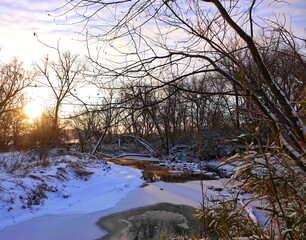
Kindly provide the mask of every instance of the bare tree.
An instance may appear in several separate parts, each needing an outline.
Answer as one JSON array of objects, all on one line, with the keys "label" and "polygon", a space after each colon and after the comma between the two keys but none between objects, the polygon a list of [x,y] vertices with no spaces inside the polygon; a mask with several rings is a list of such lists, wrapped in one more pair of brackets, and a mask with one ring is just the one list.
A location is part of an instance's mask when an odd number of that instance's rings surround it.
[{"label": "bare tree", "polygon": [[109,93],[109,98],[104,97],[100,103],[100,108],[96,109],[95,112],[97,112],[99,117],[98,119],[99,119],[101,126],[99,133],[98,141],[96,143],[91,153],[94,154],[96,153],[98,149],[101,145],[104,139],[107,134],[111,135],[114,132],[112,131],[115,127],[116,131],[115,132],[119,131],[116,129],[118,126],[118,117],[122,114],[122,110],[121,110],[117,108],[113,108],[114,102],[116,101],[112,92],[111,90]]},{"label": "bare tree", "polygon": [[53,133],[55,138],[59,137],[58,136],[59,120],[59,115],[62,103],[67,97],[72,96],[71,93],[72,90],[77,87],[77,83],[83,75],[85,69],[85,65],[81,61],[78,55],[74,55],[69,52],[61,52],[58,48],[57,51],[58,57],[57,61],[51,61],[47,55],[41,64],[36,64],[36,68],[43,77],[45,81],[40,81],[41,85],[51,89],[53,96],[55,100],[55,105],[53,111]]},{"label": "bare tree", "polygon": [[79,142],[80,147],[80,151],[83,152],[88,151],[88,148],[91,147],[90,145],[93,141],[97,143],[98,139],[96,136],[98,132],[99,133],[101,129],[100,119],[97,112],[87,112],[79,116],[77,116],[71,119],[71,124],[76,134],[76,136]]},{"label": "bare tree", "polygon": [[9,111],[13,111],[17,106],[18,101],[22,91],[23,90],[30,85],[33,79],[34,75],[30,73],[23,69],[21,62],[14,58],[11,63],[1,66],[0,75],[0,116],[4,113]]},{"label": "bare tree", "polygon": [[[269,217],[266,227],[241,224],[241,217],[237,218],[237,225],[228,226],[228,221],[233,215],[232,206],[229,211],[218,214],[209,206],[206,213],[202,208],[203,219],[213,213],[212,221],[207,226],[214,225],[221,238],[230,239],[237,237],[253,237],[261,239],[305,239],[305,192],[303,188],[306,170],[305,159],[305,110],[302,106],[305,101],[305,55],[305,38],[297,36],[286,26],[286,21],[266,19],[259,15],[260,6],[267,1],[219,0],[206,0],[170,1],[166,0],[150,1],[102,1],[80,0],[70,1],[65,5],[64,14],[74,12],[86,26],[85,34],[89,50],[92,43],[105,44],[99,55],[89,51],[88,54],[94,66],[99,70],[97,74],[109,81],[128,80],[135,86],[154,80],[154,84],[145,93],[174,88],[153,104],[160,106],[159,103],[168,101],[176,91],[206,95],[233,96],[237,110],[242,102],[241,110],[247,113],[249,119],[258,125],[254,130],[254,137],[262,148],[256,153],[246,153],[238,157],[239,168],[232,180],[237,178],[241,183],[240,188],[244,191],[251,191],[255,194],[246,201],[251,203],[255,199],[264,201],[266,213]],[[226,88],[200,89],[189,89],[181,84],[189,78],[203,76],[227,80]],[[172,127],[177,127],[175,116],[170,106],[166,106],[161,113],[164,124],[164,131],[167,135]],[[266,149],[260,144],[259,129],[264,125],[269,127],[269,133],[265,137],[269,142],[271,135],[278,143],[278,148]],[[212,110],[208,112],[211,122],[218,118],[219,110],[217,104],[212,104]],[[272,4],[289,4],[285,1],[271,0]],[[137,91],[133,99],[139,98]],[[234,201],[225,201],[236,204],[238,199]],[[228,100],[226,108],[231,109]],[[103,49],[107,49],[107,54],[103,54]],[[237,161],[235,157],[228,161]],[[197,99],[193,105],[199,104]]]},{"label": "bare tree", "polygon": [[18,145],[17,142],[18,136],[21,132],[22,124],[22,120],[25,117],[22,112],[22,109],[25,103],[23,94],[23,90],[28,87],[29,87],[35,75],[29,72],[28,72],[22,67],[22,63],[15,58],[10,63],[2,65],[0,71],[0,145],[2,150],[7,150],[8,145],[11,143]]},{"label": "bare tree", "polygon": [[[279,22],[269,22],[265,24],[254,13],[255,7],[259,4],[256,0],[248,2],[231,0],[227,1],[212,0],[194,1],[94,1],[81,0],[68,2],[68,12],[73,11],[89,25],[97,20],[107,23],[97,35],[95,31],[86,33],[88,43],[95,40],[107,42],[112,50],[125,56],[124,61],[117,64],[120,58],[109,59],[109,63],[93,57],[93,54],[89,52],[89,56],[99,69],[99,73],[109,80],[123,78],[138,81],[137,79],[155,79],[161,87],[166,85],[177,86],[179,82],[190,76],[215,72],[216,76],[227,79],[235,87],[234,91],[246,97],[256,109],[249,109],[264,117],[290,156],[294,159],[301,169],[306,170],[304,163],[300,159],[305,149],[305,126],[301,117],[288,97],[268,64],[266,57],[270,52],[271,40],[284,48],[290,48],[294,54],[291,56],[305,66],[305,58],[302,52],[298,47],[298,43],[304,41],[296,37]],[[264,42],[260,36],[270,31],[278,32],[279,38],[270,38],[270,42]],[[294,74],[298,81],[304,81],[299,74]],[[83,8],[90,9],[84,13]],[[231,62],[230,69],[226,63]]]}]

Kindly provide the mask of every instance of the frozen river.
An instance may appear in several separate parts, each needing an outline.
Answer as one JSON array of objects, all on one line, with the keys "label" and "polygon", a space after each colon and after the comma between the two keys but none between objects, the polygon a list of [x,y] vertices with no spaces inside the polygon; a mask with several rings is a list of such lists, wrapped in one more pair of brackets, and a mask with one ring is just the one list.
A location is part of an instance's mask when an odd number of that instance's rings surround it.
[{"label": "frozen river", "polygon": [[[98,227],[96,223],[101,217],[134,208],[165,202],[176,204],[182,204],[194,206],[198,206],[202,199],[202,193],[200,183],[200,181],[192,181],[184,183],[174,183],[156,182],[144,187],[137,188],[131,191],[113,207],[106,210],[85,214],[74,213],[62,215],[47,215],[31,219],[6,228],[0,231],[0,240],[73,240],[91,240],[99,238],[107,234],[104,230]],[[222,189],[224,180],[209,180],[204,182],[204,190],[207,195],[214,195],[217,193],[211,189],[208,189],[208,186],[221,187]]]}]

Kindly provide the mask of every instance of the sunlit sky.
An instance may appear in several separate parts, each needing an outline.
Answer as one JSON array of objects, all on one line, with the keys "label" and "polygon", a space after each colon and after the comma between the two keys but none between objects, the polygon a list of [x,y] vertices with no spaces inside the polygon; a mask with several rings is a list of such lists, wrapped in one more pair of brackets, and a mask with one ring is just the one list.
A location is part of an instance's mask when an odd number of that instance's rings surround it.
[{"label": "sunlit sky", "polygon": [[[57,46],[58,40],[62,50],[69,50],[80,55],[85,54],[85,46],[77,40],[79,36],[75,32],[70,25],[59,24],[59,21],[50,16],[54,13],[53,10],[63,5],[66,2],[62,0],[0,0],[0,49],[0,63],[8,63],[15,56],[24,63],[24,67],[31,70],[33,63],[39,63],[45,54],[53,55],[57,53],[37,41],[36,35],[43,42],[51,46]],[[29,88],[27,92],[29,104],[25,108],[26,114],[31,118],[37,117],[45,107],[50,107],[50,101],[48,101],[50,94],[49,89],[39,88]]]},{"label": "sunlit sky", "polygon": [[[73,25],[63,25],[53,17],[48,15],[48,13],[53,14],[53,10],[65,4],[65,0],[1,0],[0,3],[0,46],[2,49],[0,53],[1,61],[6,62],[14,56],[18,56],[28,66],[32,61],[36,61],[50,50],[38,42],[34,36],[34,32],[39,36],[40,40],[55,47],[58,40],[63,48],[80,53],[85,52],[85,48],[83,44],[76,40],[80,37],[74,32],[78,29]],[[277,5],[273,5],[265,9],[261,9],[261,14],[265,12],[272,12],[277,13],[281,11],[285,12],[292,20],[295,24],[296,31],[305,36],[306,22],[306,0],[289,0],[290,5],[286,4]],[[271,0],[266,0],[264,1],[271,2]]]},{"label": "sunlit sky", "polygon": [[[82,54],[86,54],[86,48],[84,43],[80,42],[80,35],[77,34],[78,26],[66,24],[65,19],[60,20],[51,15],[56,15],[55,9],[59,8],[65,4],[65,0],[0,0],[0,49],[0,63],[9,62],[13,57],[17,57],[24,62],[25,67],[31,67],[32,63],[39,62],[43,55],[52,53],[53,50],[49,49],[37,41],[34,33],[38,36],[41,41],[51,46],[56,46],[58,41],[60,41],[61,50],[69,50],[74,53]],[[288,22],[293,21],[292,27],[295,33],[301,37],[306,38],[306,0],[287,0],[289,4],[267,5],[273,0],[263,0],[265,4],[262,8],[256,10],[255,14],[266,17],[272,14],[277,14],[284,12]]]},{"label": "sunlit sky", "polygon": [[0,37],[0,45],[1,49],[0,53],[1,61],[6,62],[16,56],[28,66],[34,61],[38,61],[42,56],[52,51],[39,43],[34,35],[35,32],[41,41],[52,46],[56,46],[59,40],[61,45],[65,50],[69,50],[80,53],[81,48],[80,47],[81,44],[77,41],[78,35],[74,33],[75,30],[69,25],[58,24],[54,17],[47,15],[53,13],[51,11],[61,6],[65,3],[64,0],[0,0]]}]

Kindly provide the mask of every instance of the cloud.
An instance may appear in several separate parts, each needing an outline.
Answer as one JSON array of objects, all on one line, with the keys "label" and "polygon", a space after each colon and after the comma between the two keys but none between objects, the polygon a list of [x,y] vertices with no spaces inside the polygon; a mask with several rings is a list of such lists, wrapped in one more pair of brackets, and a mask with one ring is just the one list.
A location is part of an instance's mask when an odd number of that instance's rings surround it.
[{"label": "cloud", "polygon": [[273,21],[278,20],[286,24],[286,27],[292,29],[294,33],[300,36],[305,37],[306,23],[306,0],[301,0],[281,1],[277,2],[270,0],[264,0],[256,11],[256,16],[263,17],[269,19]]},{"label": "cloud", "polygon": [[34,37],[34,32],[39,36],[41,40],[52,46],[56,46],[57,42],[61,39],[60,43],[63,48],[67,50],[76,51],[80,52],[79,43],[72,40],[78,38],[78,35],[74,33],[74,32],[69,25],[63,25],[56,21],[53,17],[49,16],[47,11],[51,11],[59,7],[63,4],[63,0],[21,0],[17,1],[9,0],[2,0],[0,4],[0,36],[0,47],[1,49],[0,54],[1,62],[8,62],[12,57],[17,56],[29,66],[33,60],[37,60],[43,55],[50,52],[50,49],[48,49],[37,41],[36,37]]},{"label": "cloud", "polygon": [[[2,49],[0,52],[1,61],[7,61],[13,56],[18,56],[24,61],[29,62],[48,52],[48,49],[39,44],[34,36],[34,32],[38,35],[40,39],[50,45],[55,46],[58,40],[61,39],[61,45],[64,49],[79,52],[86,51],[84,44],[73,40],[81,37],[74,32],[81,31],[82,24],[78,25],[71,24],[79,20],[79,16],[70,15],[67,20],[65,15],[55,19],[53,15],[60,12],[52,12],[66,3],[62,0],[2,0],[0,3],[0,36],[0,46]],[[298,35],[305,34],[306,12],[306,0],[291,0],[290,4],[281,2],[277,4],[269,5],[273,0],[263,0],[262,4],[254,13],[259,17],[267,17],[273,19],[275,15],[281,15],[282,12],[287,16],[287,20],[292,19],[292,27],[295,33],[299,33]],[[109,26],[95,25],[96,24],[101,24],[102,20],[110,21],[111,17],[116,13],[112,12],[108,13],[103,11],[99,14],[101,19],[93,24],[91,31],[98,34],[103,33],[101,29],[107,30]],[[178,30],[170,35],[167,42],[174,42],[183,35]],[[154,27],[150,26],[143,33],[150,37],[155,33]],[[166,28],[161,30],[163,34],[168,31]],[[120,46],[124,43],[116,41],[116,44]]]}]

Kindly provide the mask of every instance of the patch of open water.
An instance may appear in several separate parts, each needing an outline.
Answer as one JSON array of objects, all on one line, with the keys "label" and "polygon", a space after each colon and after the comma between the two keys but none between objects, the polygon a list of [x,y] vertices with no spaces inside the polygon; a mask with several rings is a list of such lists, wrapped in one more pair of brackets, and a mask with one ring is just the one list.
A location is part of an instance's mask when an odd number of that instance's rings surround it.
[{"label": "patch of open water", "polygon": [[[201,171],[196,173],[183,169],[176,171],[178,169],[173,169],[169,166],[160,166],[154,161],[144,160],[146,161],[128,159],[122,158],[114,159],[110,160],[110,161],[120,165],[127,166],[142,170],[142,175],[143,173],[142,179],[148,182],[164,181],[167,182],[182,182],[200,180],[215,180],[217,176],[213,173],[209,174],[205,171],[201,172]],[[175,168],[175,164],[174,165]]]}]

